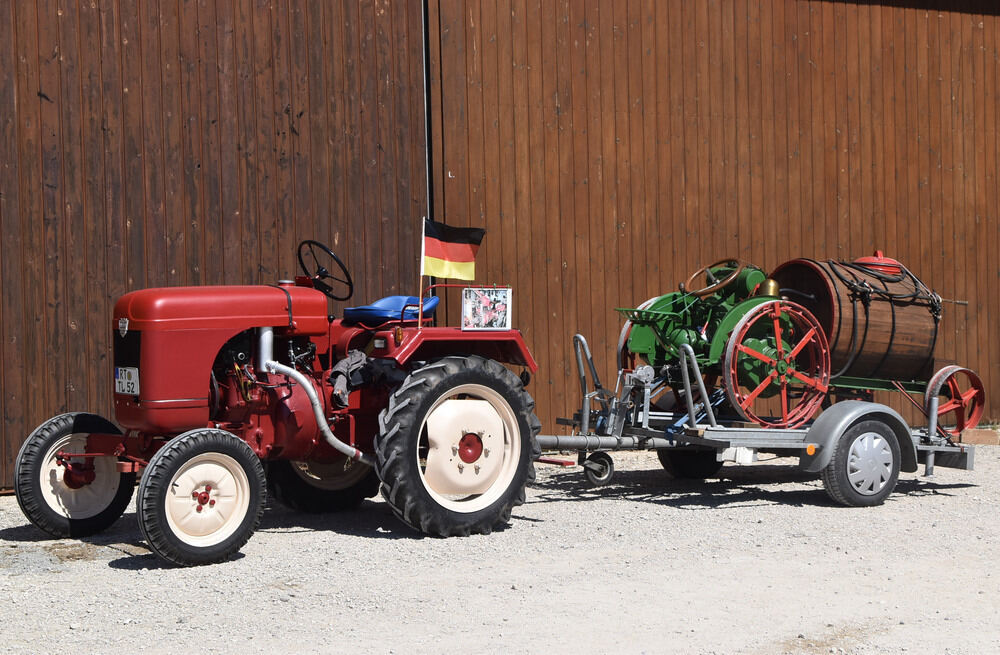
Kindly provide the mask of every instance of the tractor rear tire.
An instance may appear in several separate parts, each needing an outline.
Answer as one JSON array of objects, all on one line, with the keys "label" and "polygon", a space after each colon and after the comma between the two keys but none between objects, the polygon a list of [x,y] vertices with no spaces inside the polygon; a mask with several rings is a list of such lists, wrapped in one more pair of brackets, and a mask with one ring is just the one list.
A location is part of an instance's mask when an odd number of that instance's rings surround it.
[{"label": "tractor rear tire", "polygon": [[714,477],[722,467],[723,463],[717,460],[715,451],[709,450],[687,450],[659,449],[656,454],[662,466],[676,479],[703,479]]},{"label": "tractor rear tire", "polygon": [[280,460],[270,462],[267,467],[267,483],[269,494],[283,505],[293,510],[314,514],[351,510],[357,508],[365,499],[373,497],[379,493],[380,481],[374,470],[368,466],[345,458],[331,464],[320,464],[313,462],[296,462]]},{"label": "tractor rear tire", "polygon": [[534,412],[534,402],[517,377],[500,363],[477,356],[442,358],[412,372],[390,398],[388,407],[381,412],[375,446],[383,496],[400,520],[423,533],[445,537],[488,533],[509,523],[512,508],[525,502],[525,486],[535,478],[534,462],[541,453],[535,438],[541,426]]},{"label": "tractor rear tire", "polygon": [[882,504],[896,486],[900,469],[901,454],[897,439],[891,427],[879,420],[867,420],[854,425],[840,436],[829,464],[822,471],[822,478],[827,495],[839,504],[850,506],[874,506]]},{"label": "tractor rear tire", "polygon": [[[87,436],[91,433],[121,434],[115,426],[100,416],[83,413],[68,413],[51,418],[35,429],[24,442],[16,459],[14,484],[17,501],[26,517],[41,530],[56,538],[89,536],[106,529],[122,515],[131,500],[135,484],[136,473],[118,473],[116,456],[93,457],[95,478],[92,482],[70,486],[66,481],[64,468],[58,464],[56,457],[59,452],[81,453],[85,451]],[[84,465],[84,458],[72,458],[71,463]]]},{"label": "tractor rear tire", "polygon": [[266,496],[266,485],[263,467],[258,457],[244,441],[225,431],[213,429],[197,429],[173,438],[152,457],[142,477],[138,490],[137,513],[140,528],[151,550],[164,559],[177,565],[195,565],[221,562],[239,550],[249,539],[259,524]]}]

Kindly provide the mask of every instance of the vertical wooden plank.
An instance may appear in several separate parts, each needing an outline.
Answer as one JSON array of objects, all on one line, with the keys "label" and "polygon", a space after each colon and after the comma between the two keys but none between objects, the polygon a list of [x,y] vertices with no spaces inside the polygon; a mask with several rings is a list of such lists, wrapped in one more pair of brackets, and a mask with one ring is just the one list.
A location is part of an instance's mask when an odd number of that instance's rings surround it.
[{"label": "vertical wooden plank", "polygon": [[[41,197],[40,216],[42,220],[41,243],[44,271],[42,275],[45,302],[41,310],[45,317],[43,339],[45,353],[59,352],[66,336],[65,327],[66,310],[65,263],[62,248],[66,239],[63,206],[65,187],[62,170],[64,129],[61,123],[60,111],[63,105],[63,93],[60,82],[60,49],[58,24],[53,24],[48,17],[56,16],[57,7],[54,0],[46,0],[38,3],[40,13],[38,35],[39,81],[36,94],[40,99]],[[45,413],[56,413],[67,411],[65,388],[59,384],[66,379],[65,360],[46,358],[36,373],[42,372]]]},{"label": "vertical wooden plank", "polygon": [[252,114],[253,95],[249,85],[250,71],[249,67],[250,53],[245,14],[237,10],[234,0],[216,0],[218,50],[218,83],[220,172],[219,176],[221,213],[217,231],[219,235],[223,262],[221,283],[238,284],[244,281],[243,240],[243,222],[253,219],[253,205],[246,201],[249,167],[253,154],[252,132],[247,131],[246,126]]},{"label": "vertical wooden plank", "polygon": [[350,55],[342,2],[324,5],[324,49],[330,52],[326,82],[325,102],[330,128],[330,140],[328,144],[330,166],[325,185],[331,198],[331,205],[328,226],[332,247],[346,251],[344,261],[355,274],[362,269],[358,257],[362,253],[353,248],[354,243],[351,239],[363,236],[353,234],[347,211],[348,194],[357,193],[356,182],[350,175],[349,157],[353,152],[353,139],[349,143],[348,116],[353,116],[353,106],[349,104],[350,90],[347,85],[345,62]]},{"label": "vertical wooden plank", "polygon": [[[763,217],[766,216],[766,192],[764,184],[765,154],[763,123],[767,119],[763,107],[763,94],[756,91],[763,88],[762,39],[763,28],[768,21],[761,14],[761,8],[756,2],[748,1],[747,41],[748,45],[748,86],[749,108],[748,137],[750,141],[749,153],[750,169],[750,211],[745,220],[748,247],[744,249],[743,259],[751,262],[763,260],[765,240],[769,237]],[[740,230],[743,238],[744,230]]]},{"label": "vertical wooden plank", "polygon": [[664,85],[661,76],[661,47],[658,40],[659,25],[656,13],[656,3],[652,0],[644,0],[640,3],[642,68],[642,134],[641,139],[643,155],[643,203],[644,221],[643,232],[635,254],[643,263],[643,270],[634,295],[630,302],[637,305],[661,289],[660,280],[662,273],[661,248],[667,240],[661,231],[661,222],[667,218],[665,196],[667,190],[659,187],[659,172],[666,167],[666,159],[660,159],[661,145],[665,140],[667,126],[659,124],[658,117],[662,106],[661,89]]},{"label": "vertical wooden plank", "polygon": [[161,3],[158,8],[157,29],[159,40],[159,64],[158,79],[161,95],[161,103],[158,107],[162,128],[162,170],[163,244],[165,269],[164,278],[168,286],[187,284],[186,226],[184,216],[184,168],[193,151],[184,148],[183,99],[182,79],[180,73],[178,2],[174,1]]},{"label": "vertical wooden plank", "polygon": [[415,189],[425,186],[422,177],[413,175],[413,158],[421,153],[412,145],[420,130],[415,128],[410,108],[413,98],[422,98],[421,86],[411,86],[409,75],[409,64],[414,55],[412,39],[418,42],[422,39],[419,30],[415,35],[409,32],[408,10],[406,6],[389,5],[386,9],[389,21],[390,50],[393,54],[390,74],[393,80],[389,88],[389,100],[391,104],[392,124],[388,126],[391,137],[391,148],[387,148],[391,155],[395,181],[389,185],[388,191],[393,197],[389,218],[397,255],[394,262],[395,270],[389,281],[388,293],[418,294],[413,264],[414,258],[418,256],[413,247],[419,216],[413,217],[411,202]]},{"label": "vertical wooden plank", "polygon": [[753,176],[751,161],[752,137],[755,132],[751,114],[750,72],[756,65],[751,55],[751,48],[748,33],[750,22],[748,0],[734,0],[734,54],[736,61],[735,113],[736,117],[736,156],[738,161],[736,190],[737,196],[737,214],[738,218],[735,235],[738,246],[738,257],[749,262],[752,251],[753,230],[753,213],[751,181]]},{"label": "vertical wooden plank", "polygon": [[[527,2],[523,0],[512,0],[510,10],[511,38],[512,42],[511,55],[513,94],[513,163],[515,172],[511,177],[514,186],[511,190],[513,199],[512,224],[515,230],[504,235],[504,245],[512,244],[508,254],[516,263],[516,273],[511,277],[518,292],[514,297],[515,316],[518,324],[524,326],[523,330],[528,343],[534,346],[541,336],[534,318],[536,314],[536,297],[533,282],[538,268],[532,260],[530,244],[522,237],[532,229],[531,214],[531,180],[532,168],[530,144],[531,135],[529,61],[529,36],[527,12]],[[456,164],[449,164],[449,170],[456,170],[458,164],[465,165],[463,160],[454,160]]]},{"label": "vertical wooden plank", "polygon": [[896,113],[897,91],[895,71],[897,36],[893,26],[894,7],[883,7],[881,13],[881,21],[878,27],[882,40],[880,51],[884,53],[882,69],[883,108],[884,126],[882,130],[883,144],[882,154],[885,212],[883,241],[887,250],[890,243],[894,243],[899,219],[897,204],[897,178],[898,162],[896,152],[896,137],[899,118]]},{"label": "vertical wooden plank", "polygon": [[555,9],[556,31],[555,57],[556,93],[555,111],[557,149],[556,176],[556,208],[559,218],[560,255],[556,262],[554,277],[558,284],[559,296],[564,299],[562,330],[550,353],[550,365],[556,388],[550,411],[560,416],[569,416],[574,403],[569,351],[565,344],[570,334],[581,328],[578,318],[582,295],[578,280],[573,274],[578,237],[576,226],[580,220],[575,202],[577,185],[574,143],[578,140],[574,110],[580,100],[574,92],[575,71],[573,65],[575,28],[570,0],[560,0]]},{"label": "vertical wooden plank", "polygon": [[141,5],[138,10],[137,22],[140,53],[140,82],[135,91],[140,94],[141,112],[141,142],[140,155],[142,160],[144,208],[143,218],[146,225],[144,246],[146,263],[145,274],[147,286],[164,286],[169,282],[168,270],[167,221],[165,205],[165,178],[166,174],[165,153],[170,147],[165,142],[163,109],[165,105],[162,83],[162,66],[160,20],[158,7],[154,5]]},{"label": "vertical wooden plank", "polygon": [[[330,225],[333,202],[331,196],[336,192],[331,182],[334,157],[329,146],[337,129],[332,121],[330,108],[333,98],[328,85],[328,68],[335,66],[326,38],[328,15],[333,9],[320,0],[306,0],[305,4],[297,3],[293,13],[293,61],[304,60],[308,77],[305,81],[306,97],[300,96],[300,102],[307,103],[302,121],[307,132],[300,131],[301,144],[296,149],[295,174],[297,186],[296,240],[314,239],[332,246]],[[307,190],[307,198],[302,198],[303,189]],[[303,159],[302,151],[307,149],[308,155]],[[294,272],[299,273],[297,265],[293,264]]]},{"label": "vertical wooden plank", "polygon": [[282,112],[286,149],[284,165],[279,158],[279,185],[287,183],[287,196],[279,205],[277,247],[280,254],[281,265],[275,273],[281,278],[292,279],[298,269],[295,248],[302,239],[302,226],[313,224],[310,161],[311,157],[312,101],[309,85],[310,48],[315,47],[309,42],[307,23],[311,21],[305,14],[305,0],[300,0],[279,8],[276,14],[280,21],[285,45],[276,66],[279,73],[287,76],[287,110],[283,107]]},{"label": "vertical wooden plank", "polygon": [[83,183],[82,200],[83,250],[87,251],[82,330],[86,336],[83,356],[84,366],[88,372],[81,381],[86,388],[86,401],[80,406],[105,415],[110,408],[110,332],[108,324],[112,306],[107,296],[108,280],[108,264],[106,216],[103,183],[105,176],[103,140],[102,55],[101,18],[97,4],[82,4],[79,8],[78,22],[79,42],[81,131]]},{"label": "vertical wooden plank", "polygon": [[[232,81],[231,61],[227,62],[220,56],[222,43],[217,30],[224,18],[217,12],[217,0],[199,0],[194,10],[196,23],[197,47],[196,56],[200,95],[196,120],[200,127],[200,176],[196,177],[200,194],[197,206],[202,213],[198,218],[200,226],[200,247],[191,248],[198,253],[188,261],[199,263],[203,284],[222,284],[225,261],[221,223],[225,218],[223,213],[222,162],[222,125],[221,98],[224,87],[231,87]],[[227,187],[238,185],[238,180],[232,178]],[[232,108],[229,104],[225,113],[232,114]],[[186,14],[193,11],[188,7]]]},{"label": "vertical wooden plank", "polygon": [[872,79],[873,49],[871,41],[871,30],[872,18],[870,6],[865,4],[859,4],[856,11],[856,26],[858,42],[858,84],[857,89],[858,122],[857,133],[858,137],[856,191],[858,198],[856,205],[861,223],[861,234],[860,243],[855,247],[852,257],[871,254],[877,242],[875,235],[877,218],[874,209],[874,193],[873,182],[876,176],[876,167],[873,158],[873,114]]},{"label": "vertical wooden plank", "polygon": [[[462,145],[467,151],[467,170],[466,179],[467,207],[460,218],[468,225],[482,228],[485,224],[486,213],[484,191],[485,184],[483,90],[483,52],[484,40],[479,2],[465,3],[461,24],[465,34],[465,59],[462,63],[466,73],[466,106],[465,111],[467,123],[466,135]],[[479,261],[476,267],[477,283],[490,282],[487,276],[488,262]],[[484,240],[485,249],[492,255],[493,244]]]},{"label": "vertical wooden plank", "polygon": [[846,259],[852,260],[862,255],[867,248],[866,225],[862,200],[863,194],[862,171],[864,164],[862,153],[862,108],[863,82],[861,77],[859,60],[861,48],[858,27],[859,18],[857,6],[853,5],[846,8],[844,24],[847,48],[845,53],[846,65],[846,121],[847,147],[846,206],[849,232],[844,243]]},{"label": "vertical wooden plank", "polygon": [[185,284],[205,284],[205,250],[203,246],[205,234],[205,222],[204,195],[202,189],[204,170],[204,155],[201,141],[206,129],[202,122],[202,107],[207,103],[202,94],[201,71],[199,61],[199,31],[197,0],[178,0],[176,26],[178,35],[177,48],[177,77],[179,84],[180,147],[182,154],[179,188],[180,201],[175,204],[177,213],[175,227],[179,232],[174,234],[174,248],[183,247],[183,275],[177,276]]},{"label": "vertical wooden plank", "polygon": [[607,272],[604,245],[606,238],[605,227],[610,210],[605,203],[603,193],[605,181],[605,160],[602,141],[602,72],[601,68],[602,52],[601,44],[604,34],[601,24],[601,14],[603,7],[600,3],[591,1],[586,4],[587,39],[586,44],[587,95],[587,125],[589,232],[587,260],[591,267],[591,283],[593,306],[597,310],[591,314],[588,322],[594,332],[590,342],[592,350],[599,352],[607,352],[606,337],[602,342],[602,337],[606,332],[606,325],[602,311],[608,307],[607,285],[612,282],[606,278]]},{"label": "vertical wooden plank", "polygon": [[[406,140],[410,148],[410,174],[411,178],[408,221],[401,229],[400,238],[404,246],[404,251],[409,253],[409,267],[404,269],[404,280],[416,280],[418,275],[421,231],[421,218],[428,214],[429,188],[429,173],[426,152],[430,145],[426,133],[424,92],[425,86],[425,37],[430,38],[423,29],[423,6],[419,3],[406,3],[406,13],[409,53],[408,61],[410,134]],[[494,8],[490,4],[486,11],[495,19]],[[492,205],[494,213],[500,208],[498,202]],[[494,228],[494,234],[499,237],[499,231]]]},{"label": "vertical wooden plank", "polygon": [[602,163],[601,198],[603,213],[594,233],[598,235],[603,261],[603,272],[606,277],[606,286],[603,304],[599,305],[599,330],[595,336],[597,352],[609,352],[611,347],[610,335],[614,330],[616,319],[610,309],[616,301],[618,289],[619,256],[617,238],[620,215],[616,200],[617,164],[617,135],[615,129],[615,96],[614,79],[616,67],[614,58],[615,40],[615,19],[614,6],[604,3],[597,14],[599,41],[597,50],[600,54],[599,67],[595,68],[600,86],[599,121],[600,150]]},{"label": "vertical wooden plank", "polygon": [[[62,387],[64,396],[63,404],[67,409],[88,408],[88,372],[93,364],[87,357],[90,347],[87,326],[87,284],[90,261],[94,256],[90,251],[81,252],[80,244],[86,244],[86,229],[84,211],[84,180],[89,171],[84,171],[83,124],[85,118],[82,113],[80,64],[83,54],[81,50],[78,6],[67,4],[56,10],[54,24],[50,23],[57,35],[59,100],[58,115],[60,142],[57,150],[60,193],[56,195],[60,205],[55,214],[62,227],[57,237],[56,246],[60,251],[60,268],[63,312],[55,318],[64,331],[58,345],[62,347],[62,371],[56,370],[59,376],[52,381],[55,387]],[[69,343],[81,344],[79,348],[64,348]],[[58,348],[49,352],[61,352]]]},{"label": "vertical wooden plank", "polygon": [[[279,116],[282,116],[282,99],[276,85],[279,77],[275,72],[275,52],[282,48],[276,41],[274,7],[266,0],[255,0],[250,16],[252,48],[252,75],[251,82],[255,100],[253,116],[253,131],[256,144],[256,167],[257,183],[252,186],[256,209],[250,229],[244,231],[244,238],[251,234],[256,237],[249,252],[273,252],[277,241],[278,186],[278,161],[283,156],[284,138],[278,131]],[[274,258],[260,257],[249,263],[252,270],[244,273],[249,284],[274,282]]]},{"label": "vertical wooden plank", "polygon": [[787,71],[785,59],[785,43],[787,28],[785,13],[785,3],[777,2],[771,6],[771,21],[772,31],[770,41],[765,41],[764,45],[770,53],[772,70],[771,77],[770,93],[764,92],[773,101],[772,118],[768,122],[773,128],[773,134],[770,140],[773,150],[769,177],[773,179],[771,191],[772,199],[772,210],[768,213],[778,225],[786,226],[782,238],[768,238],[766,253],[762,262],[766,271],[792,256],[790,245],[798,242],[798,234],[790,219],[788,190],[790,161],[790,150],[788,137],[789,113],[789,99],[787,95]]},{"label": "vertical wooden plank", "polygon": [[568,6],[571,44],[570,55],[571,78],[570,93],[572,100],[572,161],[573,195],[572,204],[574,208],[572,260],[563,273],[574,279],[580,294],[575,321],[574,329],[587,331],[589,337],[591,326],[592,307],[589,301],[593,287],[592,268],[589,256],[591,215],[590,208],[590,187],[594,184],[591,176],[589,144],[589,82],[588,53],[592,30],[587,12],[589,7],[583,3],[570,2]]},{"label": "vertical wooden plank", "polygon": [[17,103],[19,78],[25,72],[19,55],[26,54],[26,44],[22,35],[18,33],[17,9],[12,2],[0,10],[0,62],[9,62],[13,65],[0,67],[0,229],[3,233],[6,252],[0,263],[0,370],[0,397],[2,404],[2,422],[0,426],[0,487],[12,485],[14,461],[20,442],[29,430],[29,417],[26,413],[27,401],[25,394],[26,362],[24,321],[22,317],[24,280],[22,273],[22,255],[25,245],[21,219],[22,207],[19,180],[23,163],[19,156],[19,137],[25,102],[20,108]]},{"label": "vertical wooden plank", "polygon": [[815,257],[814,226],[817,219],[812,211],[813,197],[813,152],[814,144],[811,139],[811,127],[813,120],[812,72],[814,64],[809,55],[817,36],[811,32],[810,23],[811,2],[796,2],[790,18],[794,23],[794,38],[786,40],[786,56],[794,69],[788,89],[788,96],[794,99],[795,108],[790,117],[789,139],[795,142],[795,163],[791,167],[789,178],[790,203],[800,230],[797,250],[791,254],[797,257]]},{"label": "vertical wooden plank", "polygon": [[234,91],[238,110],[236,118],[236,133],[237,166],[239,185],[237,220],[223,224],[227,250],[227,283],[248,284],[256,280],[256,272],[253,260],[245,263],[242,252],[257,252],[259,245],[258,223],[259,215],[257,200],[258,189],[264,182],[261,161],[265,155],[260,147],[256,125],[258,114],[258,105],[269,100],[259,96],[256,86],[256,48],[255,27],[251,9],[246,2],[234,1],[233,32],[234,62],[236,79]]},{"label": "vertical wooden plank", "polygon": [[722,205],[719,209],[722,213],[723,229],[722,240],[725,245],[725,252],[737,256],[739,249],[739,202],[738,193],[741,162],[739,158],[738,145],[741,137],[739,123],[740,113],[737,98],[738,79],[745,68],[745,51],[737,50],[735,25],[736,17],[736,0],[722,0],[720,10],[720,29],[721,69],[720,73],[722,90],[721,133],[722,146],[721,153],[724,162],[723,197]]},{"label": "vertical wooden plank", "polygon": [[270,54],[270,75],[272,104],[270,108],[272,146],[269,160],[274,192],[273,219],[273,231],[266,240],[262,239],[263,248],[277,254],[276,258],[262,266],[261,282],[272,283],[281,278],[285,278],[293,269],[295,258],[294,197],[296,189],[293,168],[293,163],[297,126],[305,112],[298,105],[298,99],[293,93],[294,82],[290,52],[292,38],[290,31],[289,3],[268,3]]},{"label": "vertical wooden plank", "polygon": [[871,90],[870,103],[870,143],[871,171],[870,190],[871,196],[870,213],[873,230],[872,235],[873,247],[884,251],[886,247],[886,178],[888,169],[885,158],[885,121],[884,117],[885,95],[885,57],[882,40],[882,8],[878,6],[871,6],[869,20],[858,22],[861,32],[860,39],[864,41],[870,38],[870,86]]},{"label": "vertical wooden plank", "polygon": [[850,124],[851,98],[849,89],[851,82],[849,74],[848,63],[856,51],[856,36],[852,41],[848,33],[847,17],[848,9],[844,4],[834,3],[833,30],[834,42],[841,46],[830,50],[837,59],[833,62],[834,80],[835,115],[833,123],[836,135],[836,205],[835,219],[837,228],[836,259],[851,259],[851,235],[852,231],[850,201],[850,155],[851,141]]}]

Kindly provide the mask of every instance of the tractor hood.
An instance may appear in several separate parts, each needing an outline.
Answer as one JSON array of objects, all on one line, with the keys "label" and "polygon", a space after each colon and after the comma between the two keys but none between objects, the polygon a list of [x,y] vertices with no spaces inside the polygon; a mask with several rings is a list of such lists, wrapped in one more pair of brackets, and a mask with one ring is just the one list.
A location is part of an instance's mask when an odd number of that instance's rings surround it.
[{"label": "tractor hood", "polygon": [[[117,301],[114,311],[114,328],[145,331],[163,331],[201,329],[247,328],[269,326],[288,329],[293,334],[314,335],[326,334],[329,327],[327,297],[313,288],[282,284],[274,286],[211,286],[154,288],[135,291],[124,295]],[[121,319],[128,319],[127,327]]]}]

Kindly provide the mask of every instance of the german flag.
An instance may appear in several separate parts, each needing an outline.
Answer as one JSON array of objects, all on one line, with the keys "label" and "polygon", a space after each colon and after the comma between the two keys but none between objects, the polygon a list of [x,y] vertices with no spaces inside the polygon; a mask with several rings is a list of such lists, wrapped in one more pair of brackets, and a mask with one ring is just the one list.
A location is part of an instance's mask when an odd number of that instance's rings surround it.
[{"label": "german flag", "polygon": [[460,228],[433,221],[425,218],[423,231],[421,275],[467,280],[475,279],[474,263],[475,257],[485,233],[483,228]]}]

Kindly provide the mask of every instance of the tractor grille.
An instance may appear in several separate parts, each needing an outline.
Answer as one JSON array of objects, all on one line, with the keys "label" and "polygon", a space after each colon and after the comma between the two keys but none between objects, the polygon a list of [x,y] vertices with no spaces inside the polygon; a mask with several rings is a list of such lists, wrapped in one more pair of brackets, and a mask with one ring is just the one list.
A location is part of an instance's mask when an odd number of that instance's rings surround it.
[{"label": "tractor grille", "polygon": [[116,329],[113,336],[113,354],[115,367],[139,367],[140,357],[141,332],[137,331],[129,331],[123,338]]}]

